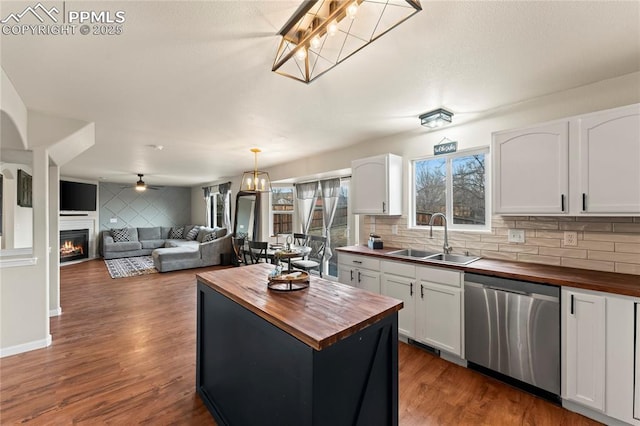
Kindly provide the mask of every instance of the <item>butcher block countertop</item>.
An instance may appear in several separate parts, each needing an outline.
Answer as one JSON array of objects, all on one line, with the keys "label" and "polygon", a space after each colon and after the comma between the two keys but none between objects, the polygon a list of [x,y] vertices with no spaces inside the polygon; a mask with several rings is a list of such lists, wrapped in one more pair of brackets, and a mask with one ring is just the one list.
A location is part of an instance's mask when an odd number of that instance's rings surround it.
[{"label": "butcher block countertop", "polygon": [[267,264],[257,264],[246,266],[219,270],[197,274],[197,280],[225,296],[316,350],[321,350],[402,309],[403,303],[399,300],[365,291],[354,287],[312,276],[309,287],[305,289],[291,292],[279,292],[267,289],[267,276],[274,266]]},{"label": "butcher block countertop", "polygon": [[336,249],[341,253],[370,256],[376,257],[387,260],[406,262],[427,266],[441,267],[460,270],[471,273],[521,280],[539,283],[573,287],[636,297],[640,297],[640,276],[636,275],[596,271],[581,269],[493,259],[481,259],[464,266],[447,264],[426,260],[403,258],[387,255],[392,251],[399,250],[399,248],[371,249],[365,246],[349,246]]}]

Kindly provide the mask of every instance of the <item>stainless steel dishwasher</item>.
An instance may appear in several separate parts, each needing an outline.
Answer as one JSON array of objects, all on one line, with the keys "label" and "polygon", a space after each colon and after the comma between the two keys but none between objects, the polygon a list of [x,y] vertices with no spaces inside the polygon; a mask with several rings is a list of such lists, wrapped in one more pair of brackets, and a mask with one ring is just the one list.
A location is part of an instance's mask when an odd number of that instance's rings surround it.
[{"label": "stainless steel dishwasher", "polygon": [[[465,354],[470,367],[487,373],[496,372],[524,383],[525,388],[553,400],[559,400],[560,388],[560,291],[559,287],[474,274],[465,274],[464,302],[465,306]],[[536,388],[529,389],[527,384]],[[544,392],[535,392],[540,389]]]}]

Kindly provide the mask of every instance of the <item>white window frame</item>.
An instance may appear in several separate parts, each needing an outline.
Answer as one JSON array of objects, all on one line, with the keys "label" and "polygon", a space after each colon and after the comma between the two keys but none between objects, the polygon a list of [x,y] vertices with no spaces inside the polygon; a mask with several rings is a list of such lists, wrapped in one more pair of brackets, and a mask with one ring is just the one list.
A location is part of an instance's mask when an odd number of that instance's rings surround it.
[{"label": "white window frame", "polygon": [[[415,163],[427,160],[446,159],[446,203],[445,207],[446,211],[447,226],[448,230],[459,231],[491,232],[491,159],[489,147],[485,147],[477,148],[459,151],[449,154],[435,156],[433,155],[410,159],[410,177],[409,218],[408,223],[410,229],[429,229],[430,227],[426,225],[416,225],[415,202],[416,195],[415,180]],[[465,157],[477,154],[484,154],[485,164],[485,225],[477,225],[454,224],[452,215],[453,209],[453,187],[452,160],[459,157]]]}]

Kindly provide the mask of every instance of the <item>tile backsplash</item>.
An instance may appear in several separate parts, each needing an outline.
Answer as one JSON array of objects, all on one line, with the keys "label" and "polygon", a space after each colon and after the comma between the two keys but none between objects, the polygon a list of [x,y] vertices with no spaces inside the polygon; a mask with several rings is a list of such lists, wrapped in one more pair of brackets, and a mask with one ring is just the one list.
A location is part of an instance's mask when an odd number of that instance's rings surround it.
[{"label": "tile backsplash", "polygon": [[[527,216],[493,216],[491,232],[473,232],[449,231],[449,243],[455,253],[478,255],[485,258],[502,259],[587,269],[640,275],[640,217],[549,217]],[[374,227],[375,233],[381,236],[386,247],[414,248],[441,251],[444,233],[443,229],[434,227],[433,239],[429,239],[429,229],[408,229],[406,217],[365,216],[364,220],[366,235]],[[509,243],[507,237],[509,229],[525,230],[525,243]],[[576,246],[564,245],[564,231],[577,232]]]}]

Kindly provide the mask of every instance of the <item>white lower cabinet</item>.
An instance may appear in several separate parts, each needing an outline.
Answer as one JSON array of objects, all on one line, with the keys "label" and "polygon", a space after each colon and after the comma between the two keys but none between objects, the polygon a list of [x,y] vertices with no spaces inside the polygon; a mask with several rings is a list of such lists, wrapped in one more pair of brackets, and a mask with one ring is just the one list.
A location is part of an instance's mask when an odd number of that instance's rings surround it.
[{"label": "white lower cabinet", "polygon": [[[640,367],[635,361],[636,347],[636,335],[635,312],[638,299],[606,293],[563,287],[562,292],[562,399],[594,411],[579,411],[606,423],[612,423],[606,418],[610,418],[630,424],[640,425],[640,421],[634,417],[634,377]],[[605,418],[597,418],[598,413],[604,414]]]},{"label": "white lower cabinet", "polygon": [[382,294],[398,299],[403,301],[404,307],[398,312],[398,332],[403,336],[414,339],[415,337],[415,309],[414,294],[416,290],[415,279],[415,266],[411,264],[398,262],[382,261],[381,264],[382,277],[381,284],[381,290]]},{"label": "white lower cabinet", "polygon": [[376,293],[380,293],[380,261],[374,257],[346,254],[340,253],[338,259],[338,281],[344,284],[350,285]]},{"label": "white lower cabinet", "polygon": [[462,343],[462,288],[463,274],[457,271],[438,268],[418,267],[416,273],[418,288],[418,293],[416,299],[416,340],[423,343],[446,351],[463,358]]},{"label": "white lower cabinet", "polygon": [[382,293],[404,301],[404,307],[399,314],[399,333],[429,346],[442,350],[459,357],[463,357],[462,342],[462,273],[444,268],[423,267],[403,262],[381,261],[382,279]]}]

